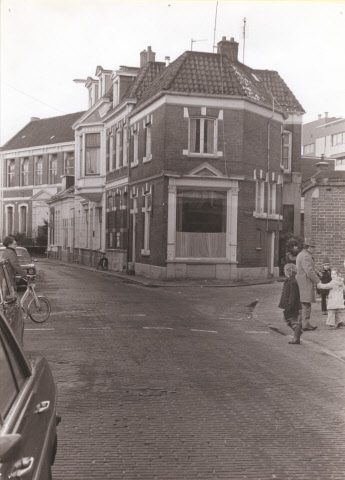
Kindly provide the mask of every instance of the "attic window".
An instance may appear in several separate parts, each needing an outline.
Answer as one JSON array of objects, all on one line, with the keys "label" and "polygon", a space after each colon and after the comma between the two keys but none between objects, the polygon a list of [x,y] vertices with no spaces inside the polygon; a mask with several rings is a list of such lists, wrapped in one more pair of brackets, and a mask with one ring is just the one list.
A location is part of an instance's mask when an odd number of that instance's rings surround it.
[{"label": "attic window", "polygon": [[56,136],[54,135],[53,135],[49,138],[52,139]]},{"label": "attic window", "polygon": [[253,72],[252,74],[253,78],[258,82],[260,82],[260,80]]}]

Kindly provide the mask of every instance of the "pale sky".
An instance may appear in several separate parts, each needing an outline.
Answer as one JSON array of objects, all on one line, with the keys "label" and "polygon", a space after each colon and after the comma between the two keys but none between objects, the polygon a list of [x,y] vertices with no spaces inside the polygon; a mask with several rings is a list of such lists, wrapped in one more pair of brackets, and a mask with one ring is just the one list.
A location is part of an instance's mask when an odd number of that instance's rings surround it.
[{"label": "pale sky", "polygon": [[[139,52],[151,45],[157,60],[163,62],[166,55],[174,60],[185,51],[191,49],[191,39],[202,40],[193,44],[193,50],[212,52],[217,1],[181,1],[53,0],[1,0],[1,128],[0,145],[2,145],[30,121],[30,117],[46,118],[87,109],[87,90],[83,85],[73,84],[73,79],[94,76],[98,64],[107,69],[117,69],[120,65],[139,66]],[[345,116],[345,2],[253,1],[218,1],[215,44],[224,36],[233,37],[239,42],[239,60],[243,60],[243,19],[246,17],[245,64],[253,68],[277,70],[307,112],[304,118],[304,123],[317,119],[317,115],[328,111],[330,116]]]}]

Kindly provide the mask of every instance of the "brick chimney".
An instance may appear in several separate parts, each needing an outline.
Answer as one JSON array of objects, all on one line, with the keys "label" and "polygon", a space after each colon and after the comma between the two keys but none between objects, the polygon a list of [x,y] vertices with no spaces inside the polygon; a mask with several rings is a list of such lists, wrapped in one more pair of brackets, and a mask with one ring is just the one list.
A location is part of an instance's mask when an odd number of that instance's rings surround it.
[{"label": "brick chimney", "polygon": [[41,119],[38,117],[31,117],[30,119],[31,123],[33,121],[37,121]]},{"label": "brick chimney", "polygon": [[228,60],[234,61],[238,61],[238,49],[239,43],[235,41],[233,37],[232,36],[230,40],[226,40],[226,36],[223,36],[221,41],[217,43],[217,53],[225,56],[230,59]]},{"label": "brick chimney", "polygon": [[148,51],[144,50],[140,53],[140,68],[142,68],[146,63],[155,61],[155,57],[156,53],[152,51],[151,46],[149,46],[148,45],[147,50]]}]

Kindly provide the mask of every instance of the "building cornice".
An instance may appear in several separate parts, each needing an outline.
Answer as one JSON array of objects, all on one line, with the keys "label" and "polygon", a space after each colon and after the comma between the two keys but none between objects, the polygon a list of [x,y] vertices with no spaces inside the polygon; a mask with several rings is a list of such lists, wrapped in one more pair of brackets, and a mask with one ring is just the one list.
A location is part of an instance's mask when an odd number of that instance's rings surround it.
[{"label": "building cornice", "polygon": [[75,145],[75,140],[70,140],[72,141],[48,145],[41,145],[29,147],[22,148],[20,149],[4,150],[0,152],[0,158],[9,158],[27,156],[33,155],[32,151],[34,152],[42,150],[48,150],[60,149],[64,147],[72,146],[74,151]]}]

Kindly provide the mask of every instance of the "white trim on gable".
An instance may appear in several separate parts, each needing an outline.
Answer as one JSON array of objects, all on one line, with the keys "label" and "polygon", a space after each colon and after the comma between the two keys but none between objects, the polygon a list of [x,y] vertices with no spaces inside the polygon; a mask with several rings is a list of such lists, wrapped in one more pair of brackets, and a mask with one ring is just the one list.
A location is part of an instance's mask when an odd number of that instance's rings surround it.
[{"label": "white trim on gable", "polygon": [[209,170],[212,177],[214,176],[219,177],[224,177],[224,175],[217,169],[211,165],[207,162],[205,162],[200,165],[192,170],[188,173],[186,174],[189,176],[198,176],[198,173],[204,170]]}]

